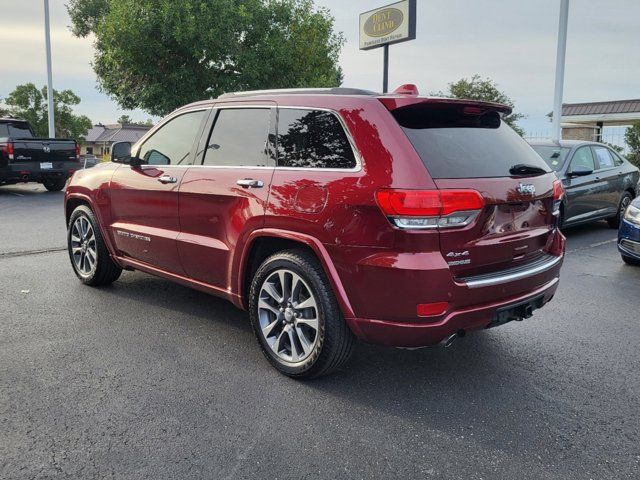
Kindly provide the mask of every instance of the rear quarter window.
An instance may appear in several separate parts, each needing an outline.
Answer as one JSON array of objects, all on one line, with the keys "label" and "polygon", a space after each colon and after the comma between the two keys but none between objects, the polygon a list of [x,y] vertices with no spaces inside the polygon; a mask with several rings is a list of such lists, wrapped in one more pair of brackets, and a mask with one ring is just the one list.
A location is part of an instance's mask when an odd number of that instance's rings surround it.
[{"label": "rear quarter window", "polygon": [[530,146],[493,111],[489,111],[479,114],[472,108],[472,113],[465,113],[465,105],[436,105],[419,104],[397,109],[392,112],[433,178],[475,178],[512,176],[509,169],[518,164],[535,167],[545,172],[551,172],[550,168]]}]

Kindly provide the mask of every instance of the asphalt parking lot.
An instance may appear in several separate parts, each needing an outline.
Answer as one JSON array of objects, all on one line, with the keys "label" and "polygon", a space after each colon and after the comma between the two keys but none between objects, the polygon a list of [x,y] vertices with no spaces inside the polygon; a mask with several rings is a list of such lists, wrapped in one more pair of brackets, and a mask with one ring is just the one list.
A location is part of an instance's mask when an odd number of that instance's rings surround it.
[{"label": "asphalt parking lot", "polygon": [[262,357],[244,313],[222,300],[137,272],[126,272],[112,287],[97,289],[82,286],[73,275],[66,252],[61,193],[50,193],[35,185],[0,187],[0,478],[159,478],[176,479],[199,478],[328,478],[567,479],[638,478],[640,474],[640,269],[624,265],[616,251],[615,234],[604,222],[567,231],[568,249],[557,297],[530,320],[467,336],[448,349],[436,348],[409,351],[358,344],[348,366],[332,376],[304,383],[279,375]]}]

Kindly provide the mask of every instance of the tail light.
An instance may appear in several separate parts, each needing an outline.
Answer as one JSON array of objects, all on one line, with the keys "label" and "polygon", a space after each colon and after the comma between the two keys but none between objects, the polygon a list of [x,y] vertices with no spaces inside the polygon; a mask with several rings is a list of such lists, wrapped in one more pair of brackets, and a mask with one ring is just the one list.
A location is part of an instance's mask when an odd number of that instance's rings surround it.
[{"label": "tail light", "polygon": [[383,212],[395,226],[405,229],[425,229],[459,227],[467,225],[473,221],[484,206],[485,202],[480,193],[474,190],[415,190],[383,189],[376,192],[376,201]]},{"label": "tail light", "polygon": [[76,158],[77,159],[79,160],[79,156],[80,156],[81,149],[80,145],[76,142],[75,146]]},{"label": "tail light", "polygon": [[14,152],[15,152],[13,143],[9,142],[2,149],[6,154],[9,160],[13,160],[14,158]]},{"label": "tail light", "polygon": [[560,207],[563,199],[565,195],[565,190],[560,180],[555,180],[553,183],[553,201],[554,199],[553,208],[553,215],[559,216],[560,212]]}]

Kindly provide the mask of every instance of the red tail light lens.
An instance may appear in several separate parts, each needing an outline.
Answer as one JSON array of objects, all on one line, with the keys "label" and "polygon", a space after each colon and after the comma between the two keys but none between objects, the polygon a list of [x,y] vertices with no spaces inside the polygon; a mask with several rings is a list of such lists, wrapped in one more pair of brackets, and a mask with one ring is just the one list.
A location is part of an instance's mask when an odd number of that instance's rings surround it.
[{"label": "red tail light lens", "polygon": [[565,194],[565,190],[560,180],[555,180],[553,183],[553,195],[554,201],[557,201],[562,200]]},{"label": "red tail light lens", "polygon": [[486,203],[480,193],[474,190],[414,190],[384,189],[376,192],[376,198],[379,206],[385,215],[391,219],[395,225],[401,228],[429,228],[463,226],[471,222]]},{"label": "red tail light lens", "polygon": [[12,160],[14,155],[14,147],[13,143],[10,142],[6,144],[6,145],[3,149],[6,154],[7,154],[8,158]]},{"label": "red tail light lens", "polygon": [[81,150],[81,149],[80,145],[76,142],[76,149],[75,147],[76,154],[76,158],[79,158]]},{"label": "red tail light lens", "polygon": [[443,314],[447,310],[449,303],[447,302],[435,302],[437,303],[419,304],[417,306],[417,316],[422,317],[435,316]]}]

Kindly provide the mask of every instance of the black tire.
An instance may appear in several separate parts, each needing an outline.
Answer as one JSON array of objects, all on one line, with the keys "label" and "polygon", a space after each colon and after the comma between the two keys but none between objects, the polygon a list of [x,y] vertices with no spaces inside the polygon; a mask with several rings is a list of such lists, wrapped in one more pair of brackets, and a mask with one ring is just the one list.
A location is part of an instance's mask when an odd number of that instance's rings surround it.
[{"label": "black tire", "polygon": [[[82,205],[76,208],[72,213],[69,221],[67,235],[68,251],[70,260],[75,273],[82,283],[92,286],[110,285],[120,277],[122,270],[111,258],[100,231],[99,225],[91,209],[88,206]],[[94,238],[94,250],[97,255],[94,265],[88,272],[83,272],[77,264],[74,258],[72,239],[73,227],[80,218],[86,219],[91,226]]]},{"label": "black tire", "polygon": [[640,260],[630,257],[626,255],[622,254],[621,256],[623,261],[627,264],[629,265],[636,266],[640,266]]},{"label": "black tire", "polygon": [[45,180],[43,183],[44,187],[49,191],[54,192],[60,191],[64,188],[66,183],[66,179],[55,179],[51,180]]},{"label": "black tire", "polygon": [[[350,357],[355,340],[354,335],[344,321],[336,299],[325,273],[315,256],[306,250],[293,249],[276,253],[265,260],[256,272],[252,280],[249,296],[249,311],[252,328],[263,352],[271,364],[283,374],[296,378],[312,378],[327,374],[343,365]],[[274,273],[287,270],[299,276],[308,288],[317,306],[315,313],[318,326],[315,334],[317,338],[307,357],[299,362],[293,363],[281,358],[268,344],[260,323],[261,319],[258,306],[263,285]],[[275,318],[282,318],[282,324],[285,324],[284,316]]]},{"label": "black tire", "polygon": [[617,214],[613,217],[607,218],[607,222],[610,228],[614,229],[618,229],[626,209],[633,199],[632,195],[628,192],[624,192],[621,198],[619,205]]}]

